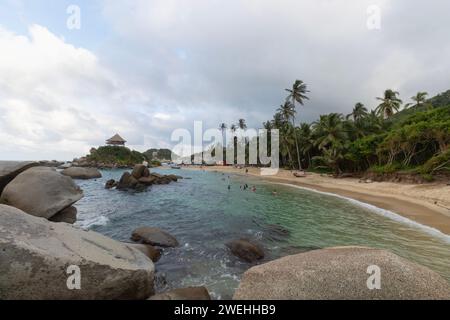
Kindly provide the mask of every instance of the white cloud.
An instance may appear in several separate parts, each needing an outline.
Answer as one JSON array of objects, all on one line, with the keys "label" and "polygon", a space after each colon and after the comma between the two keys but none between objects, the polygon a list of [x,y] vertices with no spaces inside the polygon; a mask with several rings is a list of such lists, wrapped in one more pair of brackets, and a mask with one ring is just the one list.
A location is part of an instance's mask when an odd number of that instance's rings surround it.
[{"label": "white cloud", "polygon": [[116,74],[101,65],[97,57],[91,52],[82,48],[76,48],[56,36],[42,26],[34,25],[29,28],[29,37],[15,34],[0,28],[0,107],[0,158],[20,158],[35,159],[52,157],[69,159],[86,153],[90,147],[100,144],[113,133],[119,132],[130,140],[138,141],[143,139],[144,133],[140,132],[141,126],[136,124],[136,105],[146,100],[145,95],[127,87]]},{"label": "white cloud", "polygon": [[[42,26],[32,25],[28,35],[19,35],[0,27],[0,158],[69,158],[83,154],[92,146],[102,144],[104,139],[118,131],[136,148],[170,146],[170,133],[177,128],[192,129],[193,120],[204,120],[204,128],[217,127],[221,122],[232,123],[244,117],[250,127],[257,127],[270,118],[285,96],[285,89],[298,77],[310,85],[310,99],[297,118],[303,121],[313,121],[320,113],[337,112],[347,113],[359,100],[369,107],[375,107],[375,98],[387,88],[398,90],[405,101],[417,91],[427,91],[432,95],[448,89],[450,81],[450,45],[447,41],[449,2],[442,0],[428,4],[418,0],[304,0],[235,0],[225,1],[203,0],[99,0],[102,8],[102,21],[109,29],[108,38],[99,37],[95,52],[71,45]],[[371,31],[366,28],[367,7],[374,4],[381,7],[381,30]],[[84,12],[96,18],[96,12]],[[90,33],[89,27],[80,31]]]}]

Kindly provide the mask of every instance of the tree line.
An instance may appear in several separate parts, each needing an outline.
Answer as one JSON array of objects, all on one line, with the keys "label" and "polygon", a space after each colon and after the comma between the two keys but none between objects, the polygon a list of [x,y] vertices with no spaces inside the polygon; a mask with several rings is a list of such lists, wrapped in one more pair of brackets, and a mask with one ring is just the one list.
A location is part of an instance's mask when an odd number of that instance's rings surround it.
[{"label": "tree line", "polygon": [[[450,103],[448,92],[428,100],[426,92],[419,92],[411,98],[411,103],[403,104],[399,92],[391,89],[385,90],[382,96],[376,98],[378,105],[370,111],[362,102],[356,103],[349,114],[335,113],[320,115],[318,119],[312,123],[298,122],[301,107],[306,109],[309,91],[305,82],[296,79],[291,88],[285,89],[286,95],[285,101],[278,107],[272,119],[263,123],[263,127],[268,130],[278,129],[280,134],[280,165],[285,168],[294,169],[322,170],[333,172],[337,175],[347,172],[363,172],[369,170],[382,173],[403,170],[429,175],[446,172],[450,173],[450,153],[448,147],[450,143]],[[238,129],[246,129],[245,119],[240,119],[237,124],[230,125],[230,129],[233,133]],[[227,125],[223,123],[218,127],[223,132],[227,130]]]}]

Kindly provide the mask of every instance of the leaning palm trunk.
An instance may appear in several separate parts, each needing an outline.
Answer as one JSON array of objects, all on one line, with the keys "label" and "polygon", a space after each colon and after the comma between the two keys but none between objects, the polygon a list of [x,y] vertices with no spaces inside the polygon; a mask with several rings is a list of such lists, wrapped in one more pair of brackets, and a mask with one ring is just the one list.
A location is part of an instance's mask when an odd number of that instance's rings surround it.
[{"label": "leaning palm trunk", "polygon": [[294,136],[296,148],[298,164],[299,170],[302,170],[302,168],[300,160],[300,156],[298,143],[297,138],[295,127],[295,117],[292,118],[294,132]]}]

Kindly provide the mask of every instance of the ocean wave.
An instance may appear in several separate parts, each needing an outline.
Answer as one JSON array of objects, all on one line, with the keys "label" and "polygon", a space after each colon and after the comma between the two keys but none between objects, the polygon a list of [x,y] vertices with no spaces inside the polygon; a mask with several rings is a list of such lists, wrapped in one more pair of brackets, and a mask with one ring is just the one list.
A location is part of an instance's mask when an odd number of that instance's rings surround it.
[{"label": "ocean wave", "polygon": [[334,197],[346,200],[353,204],[357,205],[364,208],[383,216],[395,221],[405,224],[425,232],[428,234],[443,240],[448,243],[450,243],[450,235],[448,235],[435,228],[422,224],[400,215],[392,211],[381,208],[352,198],[328,192],[319,191],[312,188],[304,187],[291,184],[283,183],[275,183],[275,184],[287,186],[295,188],[309,191]]},{"label": "ocean wave", "polygon": [[102,226],[107,225],[110,220],[105,216],[101,215],[99,216],[94,217],[90,218],[86,218],[82,220],[78,220],[76,223],[76,225],[84,229],[88,229],[94,226]]}]

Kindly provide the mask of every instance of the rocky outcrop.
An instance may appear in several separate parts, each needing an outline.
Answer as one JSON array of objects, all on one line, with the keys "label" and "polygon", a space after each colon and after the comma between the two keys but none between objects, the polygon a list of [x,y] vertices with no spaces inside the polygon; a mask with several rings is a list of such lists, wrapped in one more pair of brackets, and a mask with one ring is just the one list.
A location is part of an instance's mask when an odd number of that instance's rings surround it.
[{"label": "rocky outcrop", "polygon": [[100,178],[103,176],[102,175],[99,170],[95,168],[79,167],[69,167],[71,168],[64,169],[61,173],[66,176],[68,176],[74,179],[81,179],[85,180],[90,179]]},{"label": "rocky outcrop", "polygon": [[127,172],[123,173],[123,174],[119,182],[118,181],[117,189],[122,190],[126,189],[143,190],[147,187],[155,184],[160,185],[169,184],[169,183],[178,181],[178,179],[182,179],[182,177],[175,175],[163,175],[156,173],[151,173],[147,166],[140,164],[134,167],[131,173]]},{"label": "rocky outcrop", "polygon": [[251,263],[264,258],[264,252],[261,247],[245,239],[240,239],[238,240],[234,240],[228,243],[227,242],[227,247],[231,250],[232,254],[245,261]]},{"label": "rocky outcrop", "polygon": [[139,179],[142,177],[148,177],[150,174],[148,167],[142,164],[137,164],[139,165],[135,165],[133,169],[131,174],[134,178],[138,180]]},{"label": "rocky outcrop", "polygon": [[147,186],[150,186],[153,185],[156,181],[158,179],[153,176],[150,176],[148,177],[141,177],[138,181],[138,182]]},{"label": "rocky outcrop", "polygon": [[66,223],[73,224],[77,221],[77,209],[73,206],[71,206],[65,209],[64,209],[53,216],[49,219],[50,221],[57,222],[62,222]]},{"label": "rocky outcrop", "polygon": [[150,245],[146,244],[138,244],[124,243],[128,246],[138,250],[145,254],[148,257],[154,262],[156,262],[160,259],[161,255],[161,250],[154,247]]},{"label": "rocky outcrop", "polygon": [[36,162],[29,162],[7,161],[0,161],[0,195],[8,183],[12,181],[15,177],[24,171],[39,164]]},{"label": "rocky outcrop", "polygon": [[[364,299],[450,299],[450,287],[448,282],[436,273],[425,267],[411,262],[387,251],[376,249],[360,247],[337,247],[317,250],[281,258],[249,269],[243,276],[240,284],[234,295],[234,299],[268,299]],[[371,276],[375,276],[380,270],[380,287]]]},{"label": "rocky outcrop", "polygon": [[39,161],[39,166],[49,167],[56,168],[64,164],[65,163],[60,161],[54,160],[41,160],[43,161]]},{"label": "rocky outcrop", "polygon": [[205,287],[201,286],[202,287],[193,287],[181,288],[154,295],[147,300],[211,300],[211,298],[208,291]]},{"label": "rocky outcrop", "polygon": [[[67,224],[55,223],[29,215],[15,208],[0,204],[0,299],[147,299],[153,292],[154,266],[151,260],[139,251],[92,231],[84,231]],[[77,286],[77,270],[79,270],[80,290],[73,289],[72,285]]]},{"label": "rocky outcrop", "polygon": [[117,187],[118,183],[113,179],[111,179],[107,181],[105,185],[105,189],[111,189],[115,187]]},{"label": "rocky outcrop", "polygon": [[135,189],[138,185],[139,183],[137,179],[132,176],[129,172],[124,172],[117,185],[117,189],[120,190],[131,189]]},{"label": "rocky outcrop", "polygon": [[58,165],[58,169],[64,169],[62,170],[72,167],[72,163],[68,162],[63,164],[59,166]]},{"label": "rocky outcrop", "polygon": [[150,227],[141,227],[134,230],[131,237],[131,240],[143,243],[161,247],[175,247],[179,245],[177,239],[165,231],[158,228]]},{"label": "rocky outcrop", "polygon": [[44,167],[33,167],[23,172],[13,179],[4,189],[0,199],[0,202],[20,209],[31,215],[42,217],[48,219],[64,209],[69,207],[83,197],[83,193],[70,177],[64,176],[52,168]]}]

